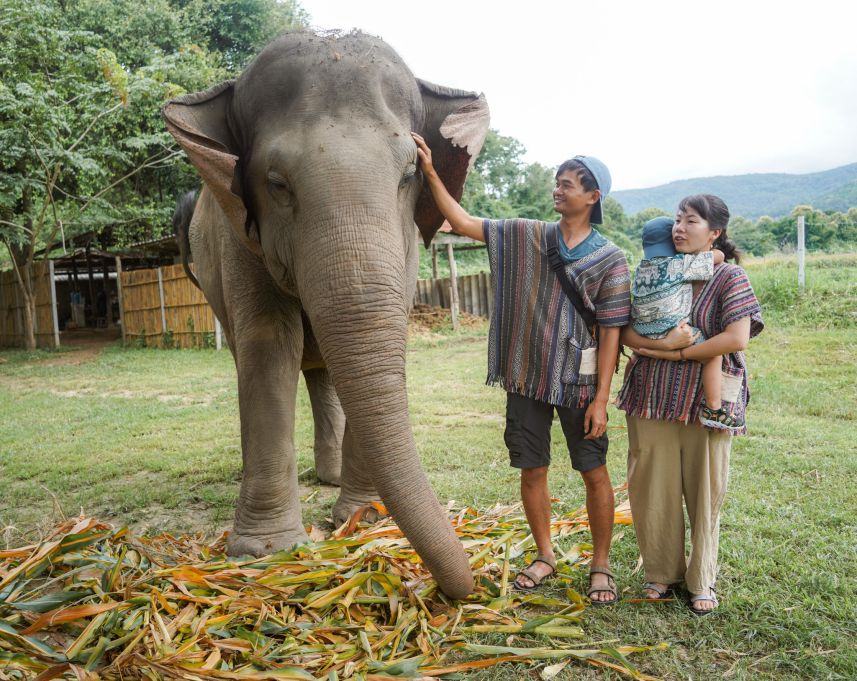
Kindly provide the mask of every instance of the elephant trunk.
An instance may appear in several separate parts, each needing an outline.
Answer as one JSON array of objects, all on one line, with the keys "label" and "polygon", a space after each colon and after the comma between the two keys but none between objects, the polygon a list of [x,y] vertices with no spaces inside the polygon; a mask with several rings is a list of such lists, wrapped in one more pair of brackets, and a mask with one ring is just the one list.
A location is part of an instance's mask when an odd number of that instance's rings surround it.
[{"label": "elephant trunk", "polygon": [[405,257],[406,247],[395,211],[384,213],[351,208],[347,211],[330,211],[322,218],[306,222],[319,237],[304,240],[296,262],[299,292],[347,418],[357,452],[368,468],[379,495],[436,580],[442,592],[453,598],[463,598],[473,591],[473,578],[467,557],[420,464],[409,420],[405,373],[405,353],[408,310]]}]

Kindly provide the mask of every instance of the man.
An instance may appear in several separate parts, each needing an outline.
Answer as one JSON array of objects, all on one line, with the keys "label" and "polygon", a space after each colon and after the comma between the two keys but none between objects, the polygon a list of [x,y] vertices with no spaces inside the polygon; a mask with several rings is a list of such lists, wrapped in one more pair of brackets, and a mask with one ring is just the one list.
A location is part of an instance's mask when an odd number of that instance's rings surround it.
[{"label": "man", "polygon": [[[550,500],[547,475],[550,462],[550,430],[554,411],[558,412],[574,468],[580,472],[585,483],[587,508],[593,540],[593,554],[588,595],[595,605],[609,605],[619,598],[608,563],[614,512],[613,491],[606,465],[607,440],[607,407],[612,376],[616,368],[620,329],[630,321],[629,272],[624,254],[591,225],[602,222],[602,200],[610,190],[610,172],[597,158],[580,156],[563,163],[555,174],[554,207],[561,217],[558,223],[524,220],[485,220],[469,215],[448,193],[432,165],[430,150],[419,135],[413,134],[424,175],[437,205],[455,232],[487,243],[496,300],[489,338],[489,383],[501,384],[507,391],[506,440],[512,466],[521,469],[521,495],[527,518],[537,546],[537,558],[516,576],[514,588],[532,591],[556,572],[556,560],[550,537]],[[596,331],[591,330],[562,287],[571,284],[578,292],[583,306],[596,316]],[[548,251],[553,247],[558,270],[553,272]],[[568,277],[564,285],[559,276]]]}]

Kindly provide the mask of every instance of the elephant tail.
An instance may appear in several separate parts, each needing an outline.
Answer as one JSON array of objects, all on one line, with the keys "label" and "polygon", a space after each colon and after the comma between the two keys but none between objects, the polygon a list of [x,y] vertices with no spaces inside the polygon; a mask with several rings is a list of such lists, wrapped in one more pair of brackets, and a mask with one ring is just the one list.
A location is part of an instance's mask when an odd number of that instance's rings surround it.
[{"label": "elephant tail", "polygon": [[190,253],[189,234],[189,228],[194,211],[197,198],[197,191],[193,190],[185,193],[178,198],[175,211],[172,220],[175,235],[179,250],[184,271],[189,279],[196,287],[202,289],[189,264]]}]

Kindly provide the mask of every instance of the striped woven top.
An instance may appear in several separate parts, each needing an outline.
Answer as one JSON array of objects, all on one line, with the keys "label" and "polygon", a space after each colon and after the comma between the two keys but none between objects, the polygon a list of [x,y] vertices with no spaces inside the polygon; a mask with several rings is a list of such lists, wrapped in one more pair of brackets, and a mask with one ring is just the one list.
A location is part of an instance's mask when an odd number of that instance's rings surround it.
[{"label": "striped woven top", "polygon": [[[494,303],[489,334],[487,384],[500,384],[507,391],[556,405],[584,407],[595,397],[597,378],[595,342],[563,290],[556,274],[551,270],[547,253],[549,231],[558,229],[558,223],[515,219],[511,220],[484,220],[483,229],[488,249]],[[599,325],[620,327],[628,324],[630,312],[630,278],[626,259],[621,250],[609,241],[598,249],[566,265],[566,272],[581,294],[585,306],[594,311]]]},{"label": "striped woven top", "polygon": [[[697,424],[703,396],[702,383],[702,363],[695,361],[679,361],[661,360],[634,355],[617,399],[617,406],[633,416]],[[760,306],[745,271],[737,265],[723,264],[715,267],[714,275],[694,296],[689,323],[698,328],[709,338],[723,332],[728,325],[745,317],[751,317],[751,337],[758,335],[764,327]],[[746,358],[744,352],[736,352],[723,356],[722,398],[738,416],[744,416],[749,399]],[[745,427],[735,434],[746,434]]]}]

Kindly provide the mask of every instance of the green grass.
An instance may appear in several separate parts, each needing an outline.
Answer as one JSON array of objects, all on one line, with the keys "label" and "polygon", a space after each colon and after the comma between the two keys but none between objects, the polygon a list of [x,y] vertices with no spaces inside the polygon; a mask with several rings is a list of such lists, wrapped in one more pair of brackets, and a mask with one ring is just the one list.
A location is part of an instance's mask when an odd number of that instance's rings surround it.
[{"label": "green grass", "polygon": [[[812,260],[807,278],[812,306],[789,290],[792,273],[784,262],[749,262],[748,269],[766,309],[768,328],[749,348],[752,397],[748,418],[751,435],[734,441],[729,492],[723,512],[719,590],[722,604],[715,616],[692,618],[683,599],[663,605],[623,603],[611,608],[587,610],[584,626],[590,640],[650,644],[667,641],[669,649],[632,658],[641,671],[667,679],[849,679],[857,677],[857,569],[857,421],[857,336],[853,319],[857,257]],[[118,524],[128,523],[140,530],[218,530],[228,527],[241,473],[234,365],[228,352],[127,350],[112,347],[85,364],[69,364],[70,353],[0,352],[0,429],[0,520],[14,544],[63,513],[84,511]],[[408,350],[409,396],[414,432],[422,460],[441,500],[482,507],[518,500],[518,476],[508,465],[503,439],[504,393],[485,386],[485,328],[458,334],[448,332],[413,336]],[[312,429],[305,389],[300,388],[296,444],[304,494],[316,494],[305,506],[305,521],[323,525],[334,499],[331,488],[319,486],[312,472]],[[559,510],[579,507],[584,501],[582,483],[571,467],[556,425],[551,485]],[[636,597],[642,583],[633,528],[619,528],[612,558],[624,597]],[[615,485],[624,481],[627,441],[622,414],[611,408],[609,469]],[[468,679],[519,679],[528,673],[520,667],[505,667],[470,675]],[[615,674],[570,665],[558,678],[618,678]],[[560,582],[553,582],[552,593],[563,598]],[[504,638],[485,637],[485,642],[504,643]]]},{"label": "green grass", "polygon": [[746,266],[766,315],[784,326],[810,326],[818,328],[845,328],[857,325],[857,255],[853,254],[810,256],[806,261],[805,290],[802,295],[797,287],[798,269],[796,256],[792,254],[749,259]]}]

